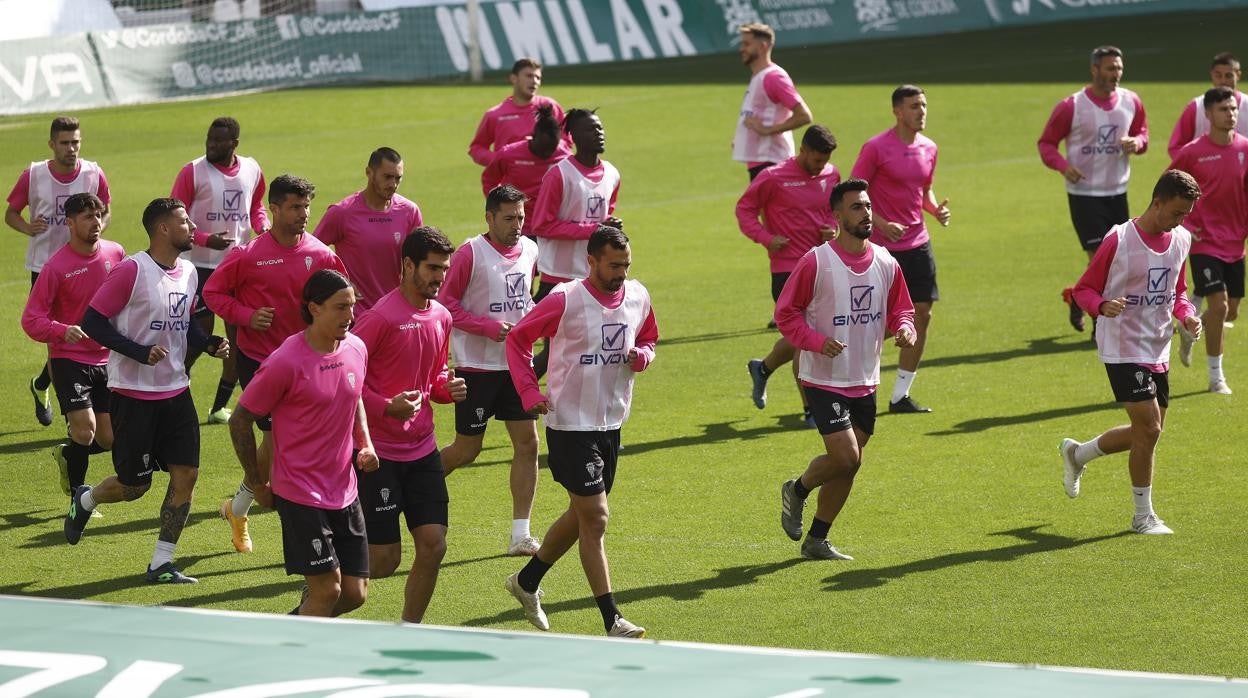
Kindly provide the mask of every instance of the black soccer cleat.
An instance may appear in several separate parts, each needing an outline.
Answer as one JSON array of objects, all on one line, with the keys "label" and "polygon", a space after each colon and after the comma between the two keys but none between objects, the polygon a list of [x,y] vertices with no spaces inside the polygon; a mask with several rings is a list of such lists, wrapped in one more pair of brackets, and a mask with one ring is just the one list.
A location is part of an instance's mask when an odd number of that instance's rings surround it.
[{"label": "black soccer cleat", "polygon": [[905,395],[899,401],[889,403],[889,412],[896,414],[930,413],[933,409],[922,406],[915,402],[909,395]]},{"label": "black soccer cleat", "polygon": [[1069,321],[1071,325],[1076,331],[1081,332],[1085,331],[1084,317],[1084,313],[1073,297],[1073,288],[1067,288],[1062,290],[1062,299],[1069,307]]},{"label": "black soccer cleat", "polygon": [[37,378],[32,378],[30,382],[29,387],[34,403],[34,413],[37,420],[42,426],[50,426],[53,420],[49,392],[49,387],[41,390],[36,387]]},{"label": "black soccer cleat", "polygon": [[150,583],[169,584],[182,584],[197,583],[198,579],[185,575],[170,562],[167,562],[154,569],[148,568],[145,577],[146,581]]},{"label": "black soccer cleat", "polygon": [[80,540],[84,530],[91,517],[91,511],[84,508],[81,503],[81,495],[91,489],[84,485],[75,488],[71,496],[71,503],[64,522],[64,535],[69,544],[76,545]]}]

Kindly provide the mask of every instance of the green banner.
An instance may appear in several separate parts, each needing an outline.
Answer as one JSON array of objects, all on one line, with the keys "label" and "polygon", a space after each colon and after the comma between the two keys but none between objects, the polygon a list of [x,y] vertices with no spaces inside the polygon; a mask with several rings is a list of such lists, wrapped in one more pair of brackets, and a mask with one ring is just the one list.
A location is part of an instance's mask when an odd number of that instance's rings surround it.
[{"label": "green banner", "polygon": [[71,35],[49,38],[9,41],[0,43],[0,113],[10,114],[105,106],[114,102],[102,79],[98,60],[86,35]]}]

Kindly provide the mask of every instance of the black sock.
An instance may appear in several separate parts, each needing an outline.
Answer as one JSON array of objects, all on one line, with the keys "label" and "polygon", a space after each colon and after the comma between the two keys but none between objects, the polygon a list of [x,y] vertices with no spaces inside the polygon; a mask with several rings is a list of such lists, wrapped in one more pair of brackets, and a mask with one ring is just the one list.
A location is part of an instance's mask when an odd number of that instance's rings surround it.
[{"label": "black sock", "polygon": [[554,564],[542,561],[536,554],[528,562],[523,569],[519,572],[517,580],[521,588],[528,593],[535,593],[540,586],[540,582],[546,573]]},{"label": "black sock", "polygon": [[68,477],[71,490],[85,484],[85,478],[88,467],[88,457],[91,450],[87,447],[72,441],[62,447],[62,454],[67,462]]},{"label": "black sock", "polygon": [[236,383],[231,381],[220,380],[218,386],[215,398],[212,407],[211,412],[215,412],[227,406],[230,399],[235,388]]},{"label": "black sock", "polygon": [[803,485],[800,477],[795,480],[794,489],[794,494],[804,501],[808,497],[812,490],[808,489]]},{"label": "black sock", "polygon": [[39,390],[46,390],[50,387],[51,380],[50,371],[46,362],[40,374],[35,378],[35,388]]},{"label": "black sock", "polygon": [[88,447],[90,455],[93,455],[106,452],[110,450],[103,447],[94,439],[89,447]]},{"label": "black sock", "polygon": [[760,374],[766,379],[772,374],[774,370],[767,367],[765,361],[760,362]]},{"label": "black sock", "polygon": [[808,537],[819,539],[826,539],[831,526],[831,522],[825,522],[817,518],[813,518],[808,531]]},{"label": "black sock", "polygon": [[608,593],[594,598],[602,615],[604,625],[604,629],[609,631],[614,624],[617,618],[621,617],[613,597],[613,593]]}]

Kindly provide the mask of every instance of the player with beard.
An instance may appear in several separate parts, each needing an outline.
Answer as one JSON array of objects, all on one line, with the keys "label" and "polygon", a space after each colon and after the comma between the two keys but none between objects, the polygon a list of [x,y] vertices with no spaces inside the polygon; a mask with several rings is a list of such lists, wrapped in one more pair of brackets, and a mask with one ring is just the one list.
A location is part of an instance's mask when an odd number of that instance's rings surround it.
[{"label": "player with beard", "polygon": [[733,160],[746,163],[751,181],[766,168],[792,157],[795,151],[791,131],[813,122],[813,115],[797,91],[791,78],[784,69],[772,62],[771,55],[775,40],[775,31],[769,26],[756,21],[739,27],[740,46],[739,53],[744,65],[751,70],[752,75],[741,108],[733,141]]},{"label": "player with beard", "polygon": [[561,137],[560,127],[553,114],[553,110],[548,104],[538,108],[538,116],[530,138],[507,145],[500,149],[482,173],[483,193],[487,195],[498,186],[508,184],[523,192],[527,198],[524,203],[525,225],[522,233],[532,238],[533,206],[540,193],[544,175],[556,164],[571,154],[571,150]]}]

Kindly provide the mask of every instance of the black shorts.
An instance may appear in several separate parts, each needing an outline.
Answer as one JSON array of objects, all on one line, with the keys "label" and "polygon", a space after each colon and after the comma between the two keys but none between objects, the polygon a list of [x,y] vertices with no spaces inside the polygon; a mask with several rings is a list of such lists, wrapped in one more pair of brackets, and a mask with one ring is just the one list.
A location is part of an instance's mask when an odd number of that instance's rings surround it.
[{"label": "black shorts", "polygon": [[456,433],[471,436],[483,434],[487,428],[487,420],[492,417],[499,421],[532,421],[536,419],[535,415],[524,410],[522,402],[514,386],[510,373],[506,371],[465,371],[457,373],[466,383],[467,397],[463,402],[455,403],[455,415]]},{"label": "black shorts", "polygon": [[112,456],[115,472],[122,485],[137,486],[150,483],[154,470],[168,470],[169,465],[198,467],[200,452],[200,426],[190,389],[175,396],[159,400],[141,400],[115,392],[111,393],[111,412],[114,437]]},{"label": "black shorts", "polygon": [[1119,402],[1144,402],[1156,399],[1160,407],[1164,408],[1168,407],[1169,390],[1168,373],[1157,373],[1137,364],[1105,364],[1106,369],[1115,398]]},{"label": "black shorts", "polygon": [[30,282],[32,291],[36,283],[39,276],[39,272],[31,271],[30,274]]},{"label": "black shorts", "polygon": [[273,500],[281,522],[285,568],[287,575],[313,576],[340,569],[343,576],[369,578],[368,538],[359,498],[345,508],[335,510],[321,509],[288,501],[275,494]]},{"label": "black shorts", "polygon": [[533,297],[534,303],[539,302],[549,294],[558,283],[539,280],[538,289]]},{"label": "black shorts", "polygon": [[573,495],[588,496],[611,491],[616,472],[620,440],[620,430],[594,431],[571,431],[555,430],[547,427],[548,464],[554,479]]},{"label": "black shorts", "polygon": [[53,384],[62,414],[66,415],[73,411],[91,409],[97,413],[108,413],[110,409],[110,392],[107,386],[107,365],[90,365],[63,358],[52,358],[49,362]]},{"label": "black shorts", "polygon": [[215,270],[210,268],[196,266],[198,281],[196,294],[192,308],[192,315],[197,316],[212,315],[212,311],[206,305],[203,298],[203,293],[205,285],[208,279]]},{"label": "black shorts", "polygon": [[1230,263],[1209,255],[1194,254],[1189,257],[1193,280],[1193,295],[1203,297],[1220,292],[1225,292],[1229,298],[1243,298],[1245,289],[1245,259]]},{"label": "black shorts", "polygon": [[1087,251],[1096,251],[1110,228],[1130,219],[1127,194],[1101,197],[1077,195],[1067,193],[1071,219],[1082,248]]},{"label": "black shorts", "polygon": [[791,272],[773,272],[771,275],[771,291],[774,302],[778,302],[780,295],[783,290],[784,286],[791,275]]},{"label": "black shorts", "polygon": [[764,170],[774,165],[776,163],[768,162],[763,162],[753,167],[749,167],[747,171],[751,182]]},{"label": "black shorts", "polygon": [[432,524],[446,526],[449,522],[449,495],[439,451],[435,449],[430,454],[413,461],[396,461],[380,458],[380,468],[372,472],[358,472],[359,501],[362,507],[370,545],[382,545],[400,543],[402,539],[399,527],[399,512],[403,513],[409,531],[419,526]]},{"label": "black shorts", "polygon": [[807,386],[803,386],[811,413],[820,434],[826,435],[848,430],[855,426],[869,436],[873,434],[877,413],[876,393],[857,398],[852,398],[831,390]]},{"label": "black shorts", "polygon": [[897,261],[907,285],[912,302],[917,303],[929,303],[939,300],[936,272],[936,265],[930,241],[912,249],[901,251],[889,251]]},{"label": "black shorts", "polygon": [[[259,369],[260,363],[242,352],[235,346],[231,346],[231,352],[235,358],[235,365],[240,385],[245,389]],[[269,433],[272,429],[272,423],[270,415],[258,416],[256,424],[260,431]]]}]

